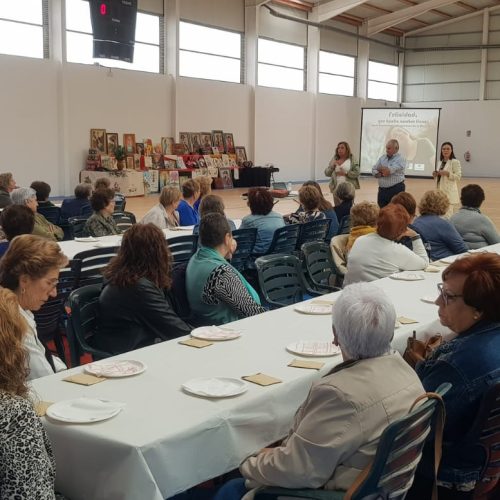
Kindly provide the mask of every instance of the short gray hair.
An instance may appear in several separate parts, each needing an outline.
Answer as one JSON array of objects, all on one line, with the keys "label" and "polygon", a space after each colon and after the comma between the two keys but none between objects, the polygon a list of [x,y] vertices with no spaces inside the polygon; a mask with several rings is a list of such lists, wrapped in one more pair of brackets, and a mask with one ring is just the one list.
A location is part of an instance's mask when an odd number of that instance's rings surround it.
[{"label": "short gray hair", "polygon": [[13,204],[21,205],[25,205],[27,201],[33,198],[36,198],[36,192],[33,188],[27,187],[22,187],[13,190],[10,196]]},{"label": "short gray hair", "polygon": [[336,334],[339,345],[348,358],[354,360],[378,357],[390,352],[395,327],[396,313],[393,305],[383,290],[372,283],[356,283],[346,287],[339,298],[335,302],[332,313],[332,324]]},{"label": "short gray hair", "polygon": [[398,152],[399,150],[399,144],[398,140],[394,139],[389,139],[391,140],[387,141],[386,146],[389,145],[391,145],[395,147]]},{"label": "short gray hair", "polygon": [[346,201],[353,200],[355,196],[355,188],[352,183],[348,182],[343,182],[338,184],[335,190],[334,194],[338,199],[342,201]]}]

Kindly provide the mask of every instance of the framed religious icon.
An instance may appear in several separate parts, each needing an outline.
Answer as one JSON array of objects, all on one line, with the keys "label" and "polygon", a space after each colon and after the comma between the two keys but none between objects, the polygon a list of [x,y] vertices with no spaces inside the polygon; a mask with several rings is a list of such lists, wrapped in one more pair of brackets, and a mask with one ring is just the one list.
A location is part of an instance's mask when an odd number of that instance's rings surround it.
[{"label": "framed religious icon", "polygon": [[200,133],[201,145],[202,151],[204,155],[213,153],[212,152],[212,137],[210,132],[202,132]]},{"label": "framed religious icon", "polygon": [[98,150],[98,152],[102,154],[106,154],[107,152],[106,133],[106,129],[90,129],[90,148]]},{"label": "framed religious icon", "polygon": [[200,133],[191,133],[190,136],[191,152],[194,154],[200,154],[201,144],[201,138]]},{"label": "framed religious icon", "polygon": [[225,152],[224,148],[223,131],[221,130],[212,130],[212,144],[213,148],[217,148],[218,153],[223,153]]},{"label": "framed religious icon", "polygon": [[136,154],[143,156],[145,153],[145,148],[144,143],[137,142],[136,145]]},{"label": "framed religious icon", "polygon": [[236,160],[238,165],[242,165],[247,159],[246,151],[245,147],[237,146],[235,148]]},{"label": "framed religious icon", "polygon": [[231,154],[235,153],[234,141],[232,133],[223,133],[224,149],[226,154]]},{"label": "framed religious icon", "polygon": [[220,168],[219,171],[220,177],[222,178],[223,182],[224,189],[233,188],[233,184],[231,176],[231,172],[229,168]]},{"label": "framed religious icon", "polygon": [[174,138],[172,137],[163,137],[161,138],[162,150],[164,155],[169,155],[173,154],[172,151],[172,146],[174,142]]},{"label": "framed religious icon", "polygon": [[118,140],[118,134],[116,133],[106,133],[107,151],[108,155],[114,155],[116,147],[119,145]]},{"label": "framed religious icon", "polygon": [[179,143],[181,143],[185,145],[186,149],[187,152],[191,152],[190,133],[188,132],[179,132]]},{"label": "framed religious icon", "polygon": [[123,134],[123,145],[125,149],[127,155],[132,155],[137,152],[136,151],[136,147],[135,134]]}]

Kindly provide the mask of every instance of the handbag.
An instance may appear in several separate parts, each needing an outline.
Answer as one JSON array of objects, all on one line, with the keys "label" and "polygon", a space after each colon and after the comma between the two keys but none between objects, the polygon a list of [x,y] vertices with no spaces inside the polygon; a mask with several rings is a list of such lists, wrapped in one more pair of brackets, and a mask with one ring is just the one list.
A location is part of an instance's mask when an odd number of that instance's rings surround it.
[{"label": "handbag", "polygon": [[416,337],[416,331],[413,331],[412,337],[409,337],[407,341],[407,346],[403,355],[403,357],[408,364],[414,368],[417,363],[426,359],[441,345],[443,339],[441,334],[435,334],[425,341],[419,340]]}]

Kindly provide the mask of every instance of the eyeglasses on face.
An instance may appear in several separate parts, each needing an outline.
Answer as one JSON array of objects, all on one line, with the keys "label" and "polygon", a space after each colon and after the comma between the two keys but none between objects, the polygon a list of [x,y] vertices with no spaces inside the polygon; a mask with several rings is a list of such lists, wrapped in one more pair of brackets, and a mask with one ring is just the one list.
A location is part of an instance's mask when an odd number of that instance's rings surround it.
[{"label": "eyeglasses on face", "polygon": [[449,302],[454,300],[455,299],[463,297],[463,295],[461,294],[453,294],[449,293],[444,290],[443,283],[438,283],[440,284],[437,284],[438,291],[440,295],[443,299],[445,305],[448,306]]}]

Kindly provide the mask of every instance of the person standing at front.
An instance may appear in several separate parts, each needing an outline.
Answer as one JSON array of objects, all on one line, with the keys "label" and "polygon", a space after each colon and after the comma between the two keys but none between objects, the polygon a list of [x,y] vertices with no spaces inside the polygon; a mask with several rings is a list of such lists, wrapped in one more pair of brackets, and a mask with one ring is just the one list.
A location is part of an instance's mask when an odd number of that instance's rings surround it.
[{"label": "person standing at front", "polygon": [[386,145],[386,154],[381,156],[378,160],[376,164],[372,169],[372,173],[378,180],[379,186],[377,200],[379,207],[382,208],[390,203],[392,197],[400,192],[405,191],[405,173],[406,161],[399,153],[399,144],[397,140],[391,138]]}]

